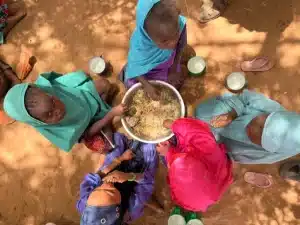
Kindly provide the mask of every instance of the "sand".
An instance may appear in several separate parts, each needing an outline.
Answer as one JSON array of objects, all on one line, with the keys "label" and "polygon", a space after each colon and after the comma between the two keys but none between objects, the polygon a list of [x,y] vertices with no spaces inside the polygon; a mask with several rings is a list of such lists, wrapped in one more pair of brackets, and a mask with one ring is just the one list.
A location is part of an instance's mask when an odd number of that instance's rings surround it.
[{"label": "sand", "polygon": [[[247,59],[257,55],[268,55],[276,60],[276,67],[267,73],[246,73],[250,88],[261,92],[279,101],[287,108],[300,112],[300,95],[299,91],[300,73],[300,2],[296,0],[232,0],[228,9],[222,17],[203,26],[195,20],[201,2],[197,0],[181,0],[180,5],[183,13],[188,17],[188,42],[197,54],[205,58],[208,64],[206,77],[200,78],[190,78],[184,86],[182,93],[188,106],[190,116],[196,104],[207,98],[224,92],[224,79],[230,72],[237,71],[236,64],[241,57]],[[37,64],[27,81],[33,81],[39,73],[52,70],[64,73],[77,69],[87,69],[89,58],[101,54],[113,64],[114,71],[109,80],[118,82],[116,76],[126,61],[129,39],[134,26],[135,0],[108,0],[104,1],[92,0],[83,1],[77,0],[25,0],[28,10],[28,15],[10,34],[5,45],[0,47],[0,56],[11,63],[22,45],[32,50],[37,59]],[[93,171],[103,162],[97,153],[92,153],[81,144],[74,147],[72,153],[65,153],[55,148],[32,128],[19,122],[5,127],[0,127],[0,219],[0,225],[42,225],[49,220],[61,225],[79,224],[79,216],[75,209],[75,204],[80,182],[85,173]],[[203,215],[204,225],[300,225],[300,183],[283,181],[278,175],[278,164],[273,165],[247,166],[235,165],[235,182],[218,204],[213,206]],[[166,172],[161,164],[157,175],[156,194],[159,199],[166,207],[165,213],[159,216],[146,208],[144,217],[134,223],[136,225],[165,225],[171,208],[165,176]],[[265,190],[251,187],[242,180],[245,171],[265,172],[273,175],[275,182],[271,188]],[[120,101],[120,97],[124,89],[115,101]]]}]

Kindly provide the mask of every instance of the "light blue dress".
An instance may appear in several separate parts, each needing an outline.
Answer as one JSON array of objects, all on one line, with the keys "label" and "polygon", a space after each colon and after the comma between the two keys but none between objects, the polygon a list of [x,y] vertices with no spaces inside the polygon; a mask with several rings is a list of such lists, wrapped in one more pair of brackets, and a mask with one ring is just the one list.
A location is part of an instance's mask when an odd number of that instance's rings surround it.
[{"label": "light blue dress", "polygon": [[[227,94],[222,96],[212,98],[207,100],[199,105],[196,110],[196,117],[209,123],[211,119],[215,116],[227,113],[233,109],[237,112],[238,116],[231,124],[223,128],[211,128],[218,142],[224,143],[227,147],[229,156],[234,160],[240,163],[247,164],[269,164],[277,162],[293,156],[300,153],[300,141],[296,134],[300,134],[300,115],[296,113],[287,111],[278,103],[258,93],[245,90],[242,94],[238,95]],[[252,119],[262,114],[266,114],[266,112],[270,114],[267,119],[263,130],[262,141],[262,146],[257,145],[250,141],[248,137],[245,129]]]}]

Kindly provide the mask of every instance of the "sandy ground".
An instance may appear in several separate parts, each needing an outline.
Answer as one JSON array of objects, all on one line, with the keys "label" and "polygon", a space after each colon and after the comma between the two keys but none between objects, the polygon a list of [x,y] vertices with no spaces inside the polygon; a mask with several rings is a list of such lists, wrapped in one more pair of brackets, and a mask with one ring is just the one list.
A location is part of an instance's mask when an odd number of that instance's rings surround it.
[{"label": "sandy ground", "polygon": [[[189,78],[182,92],[191,114],[195,105],[207,97],[216,95],[224,91],[224,78],[229,73],[237,70],[236,63],[240,58],[250,58],[256,55],[268,55],[277,61],[275,68],[266,73],[247,73],[250,88],[261,92],[279,101],[288,109],[300,111],[300,95],[299,91],[300,73],[300,2],[296,0],[232,0],[228,9],[222,17],[206,25],[201,25],[195,20],[201,2],[197,0],[181,0],[180,5],[183,13],[188,17],[188,42],[198,55],[205,57],[208,63],[207,74],[202,78]],[[6,45],[0,47],[1,57],[13,64],[22,45],[31,49],[37,59],[37,64],[27,81],[34,81],[39,73],[52,70],[63,73],[82,68],[87,69],[87,60],[93,56],[102,54],[112,63],[114,70],[110,80],[118,83],[116,76],[126,60],[129,39],[134,26],[135,0],[89,0],[85,1],[75,0],[25,0],[29,15],[10,33]],[[75,146],[72,152],[67,154],[56,148],[29,126],[17,123],[4,127],[0,127],[0,225],[42,225],[47,221],[53,221],[60,225],[78,224],[79,216],[74,208],[80,181],[85,173],[93,171],[101,164],[100,156],[92,153],[81,145]],[[205,225],[300,225],[300,183],[283,181],[278,175],[278,164],[274,165],[246,166],[235,165],[235,182],[219,203],[211,208],[203,215]],[[160,200],[166,207],[166,214],[158,215],[146,208],[144,217],[134,223],[136,225],[165,225],[170,209],[170,202],[165,178],[166,172],[161,165],[158,173],[156,193]],[[266,190],[251,187],[243,181],[243,172],[252,170],[272,174],[275,180],[274,185]],[[115,102],[120,100],[123,89]]]}]

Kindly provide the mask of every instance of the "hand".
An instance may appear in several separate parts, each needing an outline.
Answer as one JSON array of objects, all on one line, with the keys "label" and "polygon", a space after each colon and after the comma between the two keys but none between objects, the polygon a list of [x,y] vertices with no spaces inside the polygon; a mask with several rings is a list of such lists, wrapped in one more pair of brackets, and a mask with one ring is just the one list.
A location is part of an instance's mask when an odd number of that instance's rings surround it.
[{"label": "hand", "polygon": [[233,114],[231,113],[225,113],[227,114],[223,114],[213,117],[211,121],[210,120],[210,125],[215,128],[221,128],[226,126],[230,124],[235,118]]},{"label": "hand", "polygon": [[121,172],[121,171],[116,170],[114,171],[106,176],[106,177],[103,178],[103,181],[109,183],[122,183],[128,181],[131,177],[132,179],[132,175],[128,173]]},{"label": "hand", "polygon": [[163,125],[165,128],[170,129],[171,129],[173,122],[172,120],[168,119],[166,120],[164,120]]},{"label": "hand", "polygon": [[128,209],[124,215],[123,220],[123,222],[127,223],[131,221],[131,217],[129,212]]},{"label": "hand", "polygon": [[135,155],[131,149],[126,150],[122,155],[121,155],[119,159],[122,161],[128,161],[135,157]]},{"label": "hand", "polygon": [[184,77],[185,76],[181,75],[183,74],[175,71],[176,72],[170,72],[169,70],[168,79],[168,83],[169,83],[175,87],[177,88],[178,87],[183,83]]},{"label": "hand", "polygon": [[128,106],[127,108],[126,104],[120,104],[117,106],[113,107],[112,112],[114,115],[115,116],[121,116],[126,112],[128,111]]},{"label": "hand", "polygon": [[158,89],[151,85],[149,85],[145,87],[145,90],[148,96],[152,99],[156,101],[158,101],[160,97],[160,94]]},{"label": "hand", "polygon": [[156,149],[159,154],[163,156],[166,156],[168,151],[170,150],[168,149],[172,146],[171,145],[169,141],[164,141],[166,142],[162,142],[158,144],[157,143]]}]

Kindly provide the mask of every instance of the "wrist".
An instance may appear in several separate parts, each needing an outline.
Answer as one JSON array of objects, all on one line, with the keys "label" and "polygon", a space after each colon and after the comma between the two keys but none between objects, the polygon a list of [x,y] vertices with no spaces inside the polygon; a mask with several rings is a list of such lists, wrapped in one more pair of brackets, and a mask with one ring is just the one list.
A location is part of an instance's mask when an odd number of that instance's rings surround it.
[{"label": "wrist", "polygon": [[118,157],[114,159],[115,162],[119,164],[121,164],[123,160],[121,157]]},{"label": "wrist", "polygon": [[137,177],[135,173],[129,173],[128,179],[126,179],[130,182],[136,181],[136,179]]},{"label": "wrist", "polygon": [[113,107],[111,111],[110,110],[111,116],[112,117],[113,117],[117,116],[118,112],[117,114],[116,110],[117,112],[116,107]]},{"label": "wrist", "polygon": [[232,110],[232,112],[231,110],[229,114],[231,119],[234,120],[237,118],[237,114],[235,110]]}]

